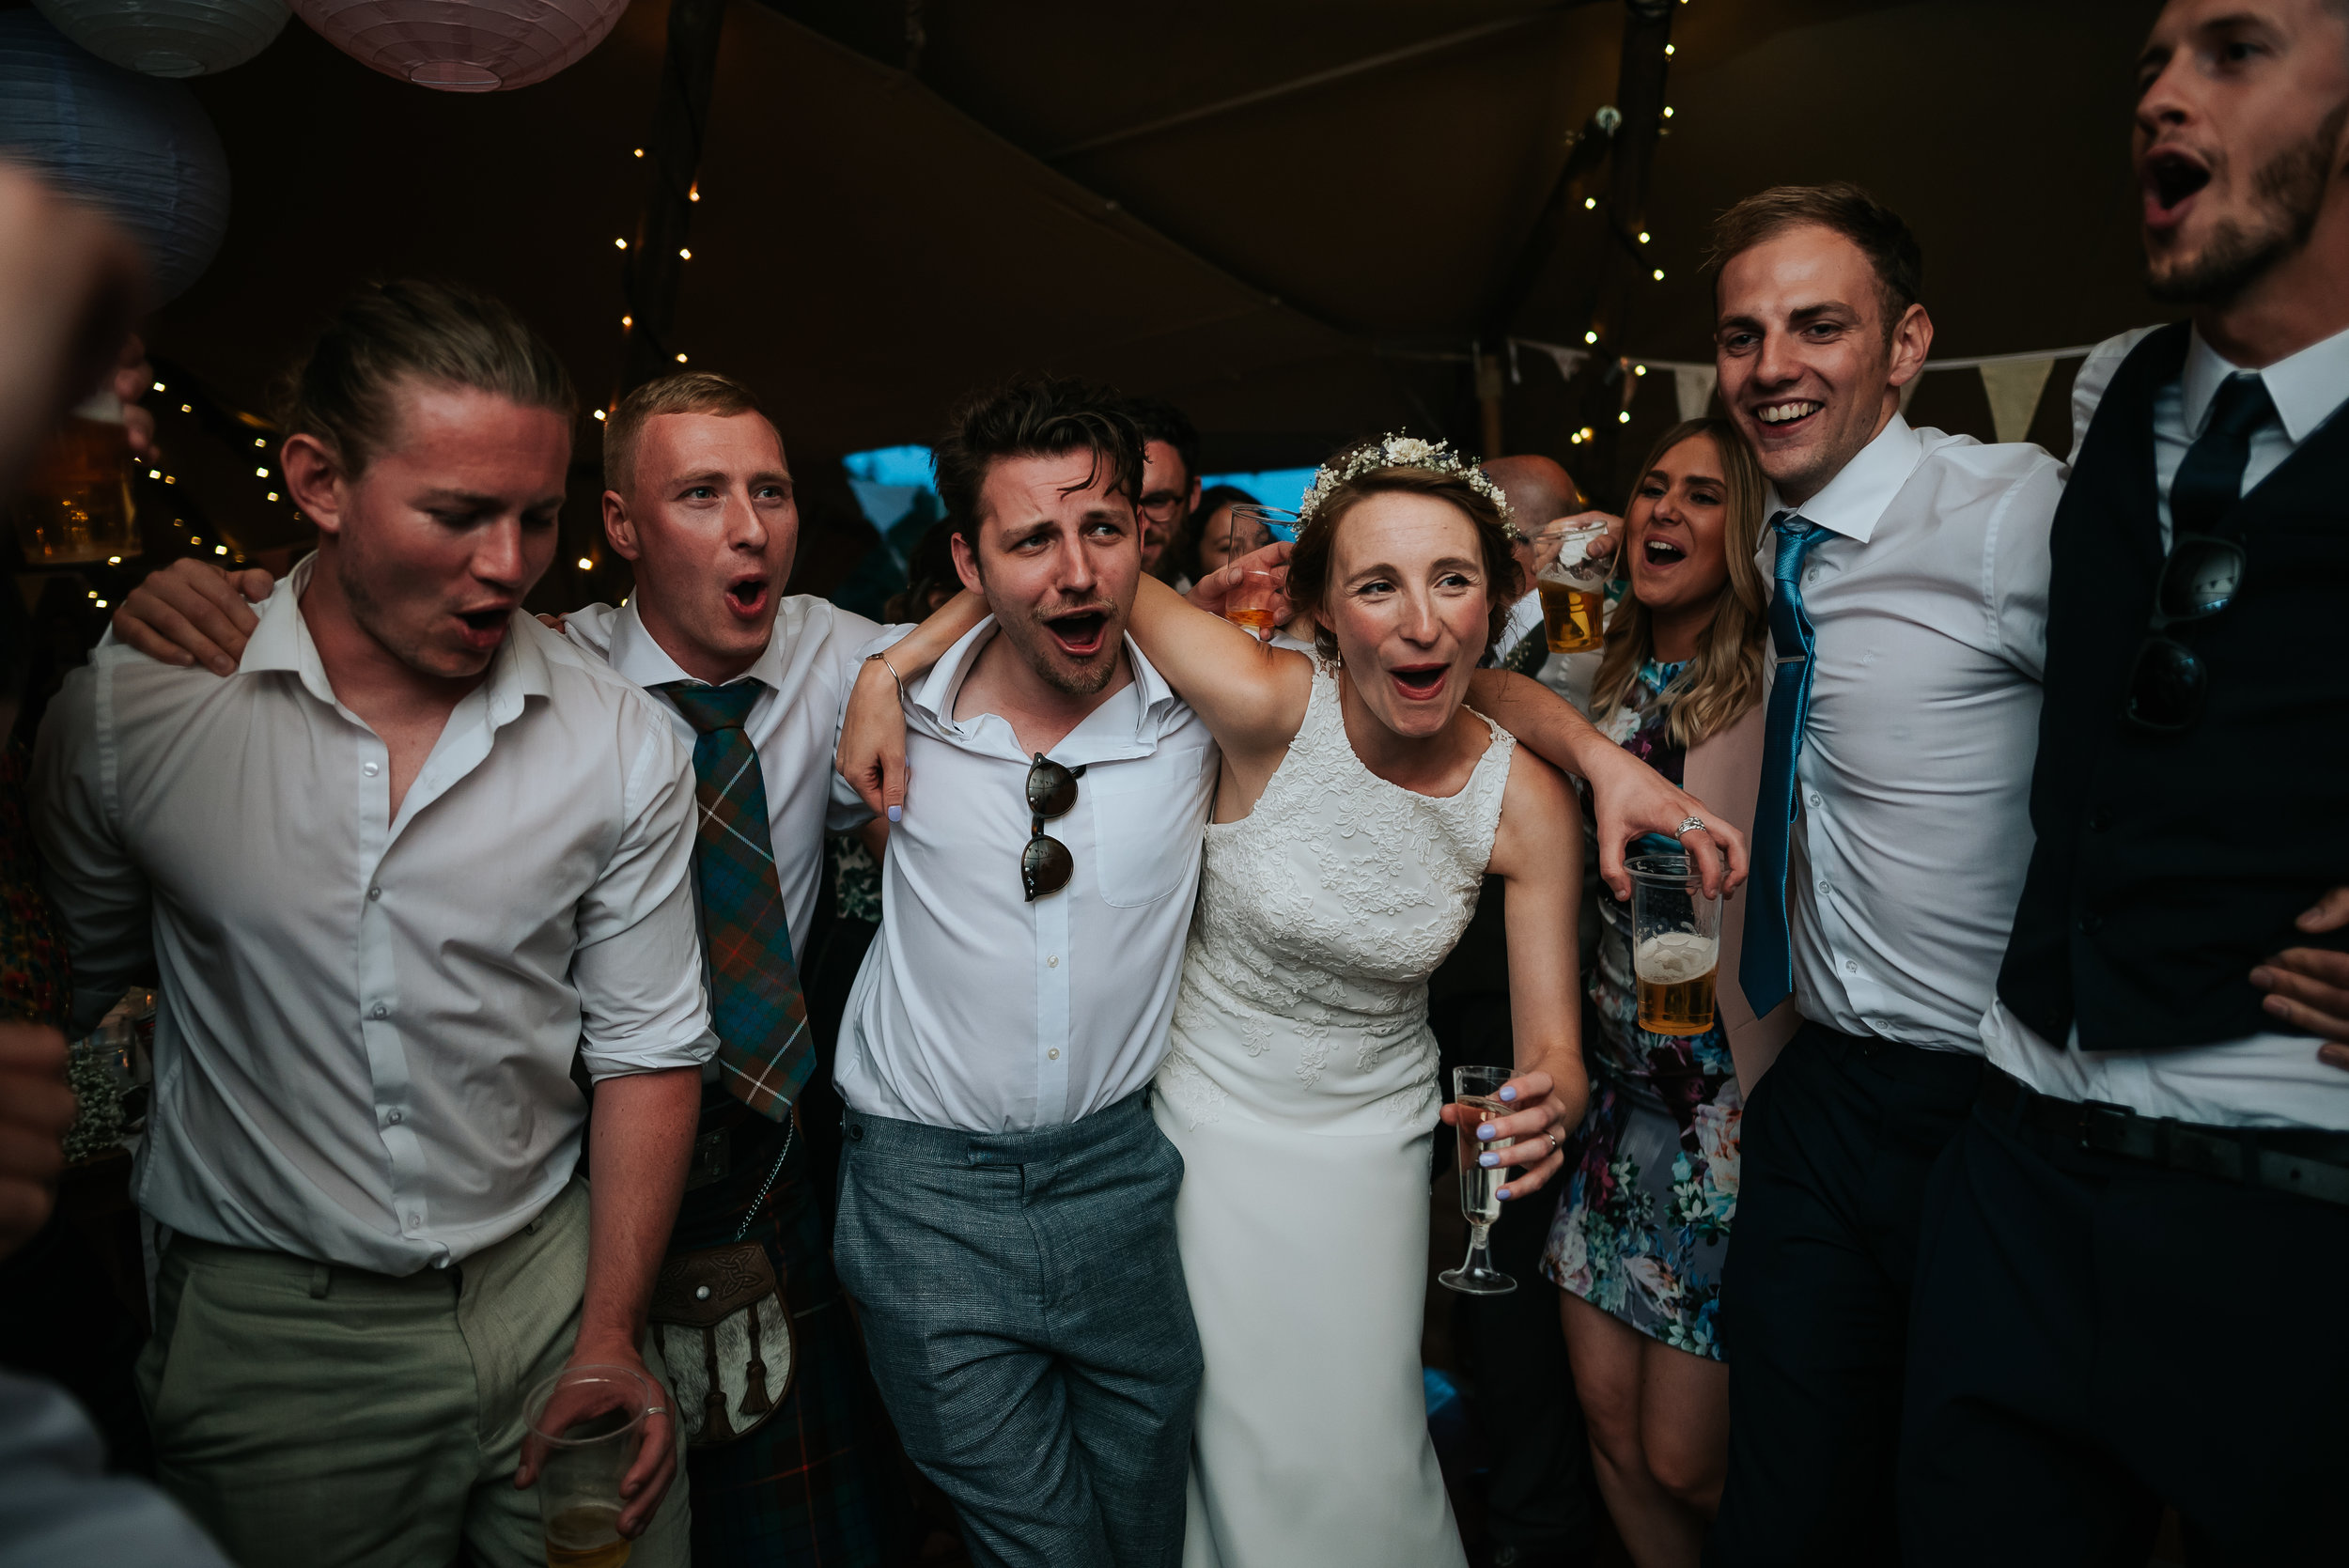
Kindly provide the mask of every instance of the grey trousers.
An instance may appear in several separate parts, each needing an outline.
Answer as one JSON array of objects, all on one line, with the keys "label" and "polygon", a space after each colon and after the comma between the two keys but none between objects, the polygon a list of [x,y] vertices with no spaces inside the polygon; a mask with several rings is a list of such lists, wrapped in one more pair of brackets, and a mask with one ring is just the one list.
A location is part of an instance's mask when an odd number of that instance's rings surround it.
[{"label": "grey trousers", "polygon": [[1074,1124],[1025,1133],[982,1135],[848,1112],[834,1245],[838,1275],[858,1306],[873,1373],[909,1455],[957,1504],[972,1562],[988,1568],[1171,1568],[1180,1560],[1191,1426],[1203,1362],[1174,1234],[1174,1206],[1184,1167],[1139,1094]]}]

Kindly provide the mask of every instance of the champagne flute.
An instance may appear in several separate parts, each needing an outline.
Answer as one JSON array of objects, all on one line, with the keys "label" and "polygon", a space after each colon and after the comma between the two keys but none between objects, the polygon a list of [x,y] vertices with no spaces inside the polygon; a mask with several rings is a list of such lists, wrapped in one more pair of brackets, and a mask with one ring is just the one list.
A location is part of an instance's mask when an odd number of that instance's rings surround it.
[{"label": "champagne flute", "polygon": [[1439,1275],[1440,1284],[1467,1294],[1504,1294],[1515,1290],[1517,1282],[1493,1266],[1489,1252],[1489,1231],[1502,1208],[1499,1191],[1512,1174],[1508,1167],[1484,1167],[1477,1157],[1486,1149],[1502,1150],[1515,1142],[1513,1138],[1478,1139],[1478,1126],[1520,1110],[1499,1098],[1500,1090],[1510,1080],[1512,1069],[1484,1065],[1464,1065],[1454,1068],[1455,1102],[1461,1110],[1456,1128],[1461,1204],[1470,1229],[1469,1250],[1461,1266]]}]

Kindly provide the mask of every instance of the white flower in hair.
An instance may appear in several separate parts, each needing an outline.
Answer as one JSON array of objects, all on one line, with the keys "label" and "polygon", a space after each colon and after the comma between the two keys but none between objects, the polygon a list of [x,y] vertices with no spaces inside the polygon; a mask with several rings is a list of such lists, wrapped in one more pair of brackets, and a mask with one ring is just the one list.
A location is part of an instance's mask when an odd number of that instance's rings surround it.
[{"label": "white flower in hair", "polygon": [[1512,541],[1521,538],[1508,499],[1479,465],[1452,450],[1447,441],[1431,442],[1395,432],[1342,452],[1319,468],[1297,512],[1299,526],[1310,520],[1335,488],[1369,473],[1391,468],[1412,468],[1459,477],[1494,505]]}]

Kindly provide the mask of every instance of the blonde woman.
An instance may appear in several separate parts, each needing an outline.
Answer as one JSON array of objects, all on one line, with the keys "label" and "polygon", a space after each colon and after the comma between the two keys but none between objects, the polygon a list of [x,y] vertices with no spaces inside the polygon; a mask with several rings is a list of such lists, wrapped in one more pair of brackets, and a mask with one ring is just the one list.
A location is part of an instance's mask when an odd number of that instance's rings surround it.
[{"label": "blonde woman", "polygon": [[[1599,947],[1590,978],[1592,1099],[1573,1147],[1579,1151],[1543,1265],[1562,1290],[1565,1335],[1602,1492],[1639,1568],[1697,1563],[1706,1523],[1717,1509],[1726,1464],[1727,1374],[1714,1324],[1720,1266],[1735,1205],[1741,1062],[1752,1077],[1784,1032],[1777,1018],[1758,1023],[1737,991],[1735,945],[1719,964],[1719,1005],[1713,1030],[1689,1038],[1641,1031],[1629,959],[1629,907],[1602,894]],[[1651,453],[1626,513],[1624,555],[1630,592],[1613,615],[1593,691],[1593,716],[1603,734],[1745,830],[1750,829],[1761,751],[1767,589],[1755,560],[1766,483],[1750,452],[1726,420],[1694,420],[1674,427]],[[1725,946],[1734,944],[1743,922],[1724,920]]]}]

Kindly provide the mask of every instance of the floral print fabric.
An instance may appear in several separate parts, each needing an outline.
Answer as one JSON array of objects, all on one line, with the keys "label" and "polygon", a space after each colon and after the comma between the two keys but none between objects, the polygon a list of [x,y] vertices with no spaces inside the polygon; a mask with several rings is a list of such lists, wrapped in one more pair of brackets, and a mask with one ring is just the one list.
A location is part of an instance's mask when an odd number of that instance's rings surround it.
[{"label": "floral print fabric", "polygon": [[[1736,1203],[1741,1101],[1726,1038],[1719,1027],[1692,1037],[1660,1035],[1639,1029],[1629,948],[1629,909],[1601,890],[1599,948],[1589,979],[1591,1106],[1568,1150],[1570,1175],[1546,1250],[1542,1271],[1558,1285],[1667,1344],[1713,1359],[1721,1359],[1717,1320],[1720,1270]],[[1685,753],[1669,738],[1667,691],[1684,666],[1648,661],[1625,701],[1601,726],[1610,737],[1676,784],[1681,781]]]}]

